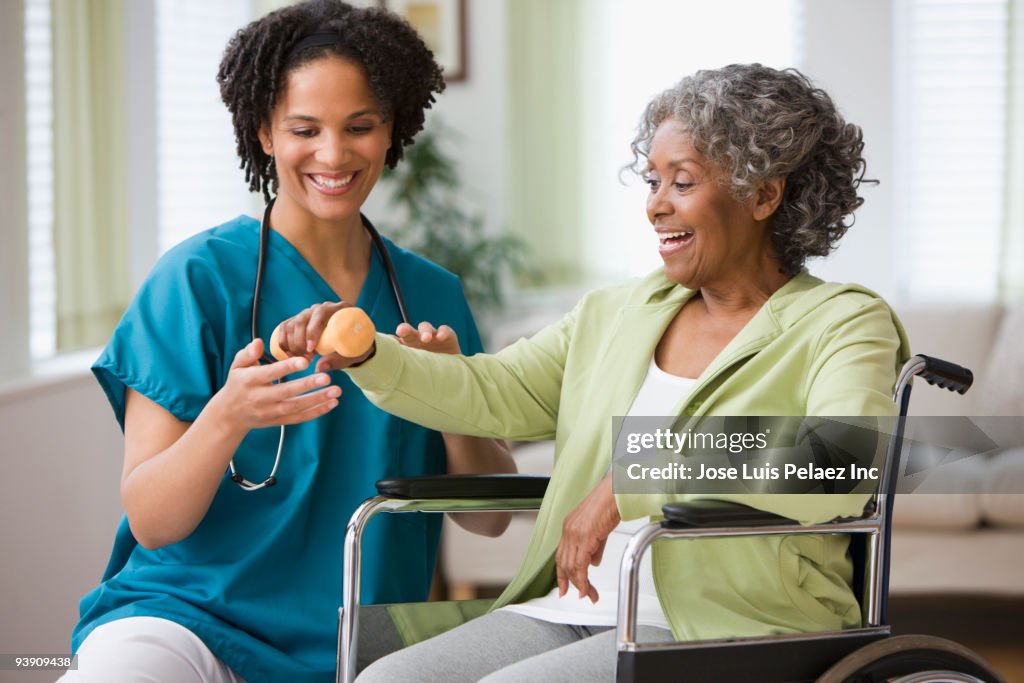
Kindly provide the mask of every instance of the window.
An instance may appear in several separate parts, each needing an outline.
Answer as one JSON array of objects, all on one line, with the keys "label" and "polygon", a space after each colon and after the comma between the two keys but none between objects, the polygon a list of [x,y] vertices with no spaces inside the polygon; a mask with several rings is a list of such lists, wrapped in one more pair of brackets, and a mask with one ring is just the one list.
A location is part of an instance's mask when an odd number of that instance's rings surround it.
[{"label": "window", "polygon": [[912,298],[947,298],[989,300],[996,299],[1003,213],[1007,98],[1008,0],[904,0],[896,7],[896,105],[898,128],[896,140],[900,203],[896,220],[910,246],[906,252],[903,291]]},{"label": "window", "polygon": [[[235,153],[234,138],[229,116],[220,100],[215,77],[223,50],[232,33],[251,19],[251,0],[153,0],[128,8],[154,29],[156,48],[155,60],[138,60],[151,67],[129,69],[127,90],[131,115],[156,119],[142,138],[130,138],[128,154],[139,159],[131,166],[156,175],[153,195],[128,196],[128,201],[151,204],[133,208],[132,215],[145,217],[143,224],[131,227],[136,231],[156,231],[157,237],[135,235],[142,248],[131,251],[147,270],[159,254],[192,234],[243,213],[258,211],[259,199],[248,192]],[[30,358],[39,361],[57,354],[57,277],[54,250],[54,146],[52,16],[50,0],[25,0],[25,26],[26,126],[28,166],[29,296]],[[156,89],[144,87],[131,79],[155,79]],[[141,48],[153,49],[150,42]]]},{"label": "window", "polygon": [[235,153],[235,142],[229,114],[221,101],[215,77],[225,47],[232,34],[252,19],[249,0],[156,0],[157,139],[158,162],[157,211],[159,218],[159,248],[160,254],[194,233],[231,219],[242,213],[252,213],[259,200],[249,193]]},{"label": "window", "polygon": [[[655,239],[644,213],[647,187],[627,173],[622,174],[623,186],[616,171],[632,159],[628,148],[645,104],[655,95],[700,68],[718,68],[729,63],[758,62],[779,68],[793,65],[796,48],[796,4],[787,0],[769,3],[747,0],[733,0],[711,3],[682,3],[675,0],[638,0],[634,2],[607,2],[587,8],[598,14],[596,34],[584,63],[585,94],[592,99],[584,104],[583,159],[583,223],[580,246],[589,269],[615,276],[646,273],[660,265]],[[707,27],[729,27],[714,31]]]}]

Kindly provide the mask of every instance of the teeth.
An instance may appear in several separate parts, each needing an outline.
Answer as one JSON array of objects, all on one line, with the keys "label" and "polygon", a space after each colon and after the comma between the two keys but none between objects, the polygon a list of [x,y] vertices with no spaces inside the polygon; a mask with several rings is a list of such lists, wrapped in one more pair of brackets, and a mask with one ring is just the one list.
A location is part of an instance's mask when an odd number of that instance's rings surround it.
[{"label": "teeth", "polygon": [[328,178],[320,175],[312,174],[311,177],[316,183],[327,188],[336,189],[345,186],[350,183],[355,173],[339,178]]},{"label": "teeth", "polygon": [[692,235],[692,232],[678,232],[674,233],[663,233],[659,235],[660,240],[663,241],[671,239],[680,238],[690,235]]}]

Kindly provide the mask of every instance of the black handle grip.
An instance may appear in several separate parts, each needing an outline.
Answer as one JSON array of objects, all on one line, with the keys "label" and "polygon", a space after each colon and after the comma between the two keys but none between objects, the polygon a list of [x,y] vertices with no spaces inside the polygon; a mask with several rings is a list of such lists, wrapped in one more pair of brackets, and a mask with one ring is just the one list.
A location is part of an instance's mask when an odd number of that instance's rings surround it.
[{"label": "black handle grip", "polygon": [[972,385],[974,377],[971,370],[951,362],[922,354],[917,355],[925,361],[925,367],[918,374],[924,378],[928,383],[964,395]]},{"label": "black handle grip", "polygon": [[744,527],[784,525],[794,525],[799,523],[794,520],[777,515],[734,502],[714,500],[699,500],[684,503],[680,502],[664,504],[662,509],[665,520],[663,526],[677,528]]},{"label": "black handle grip", "polygon": [[432,475],[416,477],[408,477],[379,480],[376,485],[379,494],[394,498],[411,499],[449,499],[508,498],[543,498],[550,477],[540,476],[502,474],[482,475],[468,474],[466,475]]}]

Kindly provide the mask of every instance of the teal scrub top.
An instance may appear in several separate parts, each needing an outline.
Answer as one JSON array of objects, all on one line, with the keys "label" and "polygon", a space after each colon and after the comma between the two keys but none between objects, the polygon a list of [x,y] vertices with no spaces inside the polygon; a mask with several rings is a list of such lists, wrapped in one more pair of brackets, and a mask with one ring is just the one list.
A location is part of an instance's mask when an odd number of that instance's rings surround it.
[{"label": "teal scrub top", "polygon": [[[174,621],[193,631],[217,656],[248,682],[289,680],[293,683],[333,680],[345,526],[356,506],[375,493],[375,482],[383,478],[444,473],[445,453],[441,435],[375,408],[343,372],[331,372],[333,382],[342,386],[341,404],[326,416],[286,429],[277,485],[254,492],[243,491],[225,474],[206,517],[187,539],[156,550],[147,550],[135,542],[125,517],[119,524],[110,561],[99,586],[83,598],[71,646],[75,651],[95,626],[129,616],[156,616]],[[187,240],[165,254],[143,284],[93,369],[123,428],[126,387],[147,396],[184,422],[192,422],[224,382],[235,353],[250,341],[250,317],[258,247],[259,221],[241,217]],[[362,601],[366,604],[425,600],[431,582],[441,521],[438,515],[381,515],[370,524],[363,539]],[[454,327],[466,355],[482,351],[481,341],[457,276],[385,240],[414,325],[423,320]],[[260,335],[266,341],[276,324],[315,303],[340,299],[288,241],[271,230],[259,313]],[[358,303],[381,331],[393,331],[402,320],[380,255],[375,251]],[[251,431],[235,453],[236,468],[252,481],[261,481],[271,470],[280,433],[278,427]]]}]

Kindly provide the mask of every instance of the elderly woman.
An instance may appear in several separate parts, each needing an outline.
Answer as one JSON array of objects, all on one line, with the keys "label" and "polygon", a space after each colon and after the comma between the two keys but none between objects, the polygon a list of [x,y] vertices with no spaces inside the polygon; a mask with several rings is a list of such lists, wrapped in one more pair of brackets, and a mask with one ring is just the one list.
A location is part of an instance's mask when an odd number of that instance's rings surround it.
[{"label": "elderly woman", "polygon": [[[322,367],[344,368],[372,401],[389,412],[440,430],[514,439],[556,439],[555,467],[520,571],[487,615],[378,661],[363,672],[362,681],[548,681],[613,680],[615,667],[614,625],[617,558],[632,521],[658,515],[665,495],[614,495],[609,470],[613,444],[612,415],[891,415],[896,411],[890,396],[906,345],[889,307],[873,293],[855,285],[825,283],[804,271],[806,257],[827,255],[848,228],[847,218],[863,201],[856,193],[865,169],[861,129],[844,121],[829,96],[796,70],[781,71],[754,64],[698,72],[655,98],[647,107],[633,145],[634,167],[650,187],[646,210],[665,266],[639,281],[590,293],[560,322],[494,355],[448,356],[411,349],[384,335],[364,358],[322,358]],[[860,624],[844,537],[778,536],[657,545],[641,586],[640,640],[652,641],[840,629]],[[743,502],[808,523],[860,512],[863,496],[745,496]],[[316,339],[331,305],[299,317]],[[452,332],[422,327],[423,339]]]}]

